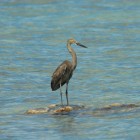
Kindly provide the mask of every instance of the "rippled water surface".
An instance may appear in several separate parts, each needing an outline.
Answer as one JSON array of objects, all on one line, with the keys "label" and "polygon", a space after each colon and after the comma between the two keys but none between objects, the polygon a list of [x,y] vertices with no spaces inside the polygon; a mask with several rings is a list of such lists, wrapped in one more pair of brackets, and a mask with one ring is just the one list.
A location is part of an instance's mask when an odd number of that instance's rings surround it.
[{"label": "rippled water surface", "polygon": [[[35,115],[27,115],[23,113],[30,108],[35,108],[44,107],[50,104],[60,103],[60,98],[59,91],[52,92],[50,86],[51,76],[56,67],[65,59],[71,59],[66,47],[66,40],[69,38],[74,38],[89,48],[87,49],[81,48],[73,45],[78,57],[78,64],[73,76],[69,84],[69,96],[70,104],[75,105],[83,105],[93,109],[103,107],[112,103],[129,104],[131,103],[140,104],[140,15],[140,0],[81,0],[77,1],[73,0],[68,1],[62,0],[0,0],[0,89],[0,139],[3,140],[53,140],[64,139],[68,140],[105,139],[140,139],[140,111],[136,110],[119,113],[115,113],[103,114],[98,116],[88,115],[69,114],[65,115],[49,115],[45,114]],[[66,101],[64,96],[65,104]]]}]

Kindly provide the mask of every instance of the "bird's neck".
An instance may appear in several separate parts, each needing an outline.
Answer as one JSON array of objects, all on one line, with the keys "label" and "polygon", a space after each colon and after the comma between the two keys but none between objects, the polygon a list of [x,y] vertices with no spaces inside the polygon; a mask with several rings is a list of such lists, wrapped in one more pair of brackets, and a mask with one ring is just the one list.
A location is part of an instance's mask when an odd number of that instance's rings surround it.
[{"label": "bird's neck", "polygon": [[77,65],[77,57],[75,52],[71,46],[70,43],[67,43],[67,47],[69,52],[72,56],[72,63],[73,69],[75,69]]}]

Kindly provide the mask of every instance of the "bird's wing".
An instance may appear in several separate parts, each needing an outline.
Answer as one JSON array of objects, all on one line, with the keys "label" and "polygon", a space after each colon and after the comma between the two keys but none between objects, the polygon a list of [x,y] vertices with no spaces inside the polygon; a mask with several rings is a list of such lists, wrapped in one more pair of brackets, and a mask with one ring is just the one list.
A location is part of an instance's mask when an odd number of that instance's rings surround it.
[{"label": "bird's wing", "polygon": [[57,79],[57,81],[61,79],[61,77],[65,74],[67,67],[67,66],[64,62],[59,66],[58,67],[55,71],[52,76],[53,79]]},{"label": "bird's wing", "polygon": [[71,66],[72,66],[70,62],[66,60],[62,63],[62,64],[58,66],[58,67],[55,71],[52,76],[51,85],[52,90],[56,90],[60,87],[60,83],[61,81],[61,86],[63,86],[66,82],[71,76],[70,77],[71,70]]}]

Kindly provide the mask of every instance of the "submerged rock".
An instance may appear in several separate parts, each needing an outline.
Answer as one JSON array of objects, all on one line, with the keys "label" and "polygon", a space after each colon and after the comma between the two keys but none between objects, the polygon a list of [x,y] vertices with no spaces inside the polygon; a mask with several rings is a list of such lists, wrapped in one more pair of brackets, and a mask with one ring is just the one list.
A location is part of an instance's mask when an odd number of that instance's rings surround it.
[{"label": "submerged rock", "polygon": [[112,114],[124,113],[134,111],[134,110],[139,108],[140,110],[140,105],[132,104],[125,104],[113,103],[113,104],[100,108],[96,108],[91,111],[89,112],[91,113],[87,112],[90,114],[94,116],[102,116]]},{"label": "submerged rock", "polygon": [[48,105],[47,107],[42,108],[30,109],[25,112],[27,114],[46,114],[44,113],[51,114],[61,114],[59,115],[64,114],[73,113],[85,115],[99,116],[115,113],[129,112],[134,110],[138,108],[140,109],[140,105],[134,104],[125,104],[113,103],[113,104],[105,106],[105,107],[100,108],[96,108],[86,107],[82,105],[78,105],[64,106],[59,105],[55,104]]},{"label": "submerged rock", "polygon": [[46,113],[53,114],[58,114],[67,113],[75,110],[79,110],[85,107],[83,106],[74,105],[70,106],[62,106],[55,104],[50,104],[52,105],[47,106],[49,107],[43,108],[30,109],[25,112],[27,114],[42,114]]},{"label": "submerged rock", "polygon": [[106,106],[102,108],[99,109],[102,110],[109,110],[120,109],[124,109],[127,108],[125,109],[129,108],[129,109],[133,108],[140,107],[139,105],[133,104],[123,104],[117,103],[113,103],[113,104]]}]

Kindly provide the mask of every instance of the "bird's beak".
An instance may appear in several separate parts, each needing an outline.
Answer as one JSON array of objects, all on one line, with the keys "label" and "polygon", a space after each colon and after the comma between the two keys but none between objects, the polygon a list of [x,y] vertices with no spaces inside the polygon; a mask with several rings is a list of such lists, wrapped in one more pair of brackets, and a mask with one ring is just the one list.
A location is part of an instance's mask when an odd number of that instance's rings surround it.
[{"label": "bird's beak", "polygon": [[88,48],[82,44],[78,42],[75,44],[84,48]]}]

